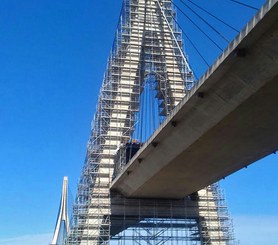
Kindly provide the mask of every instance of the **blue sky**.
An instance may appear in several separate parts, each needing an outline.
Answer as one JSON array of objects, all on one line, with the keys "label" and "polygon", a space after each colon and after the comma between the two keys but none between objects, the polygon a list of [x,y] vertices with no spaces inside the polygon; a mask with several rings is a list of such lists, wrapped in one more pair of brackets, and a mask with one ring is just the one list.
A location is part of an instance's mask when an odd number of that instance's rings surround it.
[{"label": "blue sky", "polygon": [[[67,0],[0,0],[0,138],[0,245],[48,244],[53,231],[59,203],[63,175],[69,176],[71,190],[74,194],[85,156],[86,146],[90,131],[90,122],[93,117],[99,89],[105,68],[107,59],[113,40],[121,5],[121,0],[83,1]],[[225,179],[221,184],[225,192],[231,215],[234,220],[235,234],[242,244],[278,244],[277,232],[278,228],[277,196],[278,182],[276,174],[278,169],[278,155],[272,155]],[[255,12],[245,8],[240,7],[228,0],[215,0],[209,1],[195,0],[200,4],[240,29]],[[178,14],[184,29],[199,48],[210,63],[219,55],[220,51],[198,33],[182,15]],[[190,45],[185,45],[193,69],[200,76],[206,68]],[[230,39],[236,34],[213,22]],[[245,2],[260,7],[264,0],[245,0]],[[226,43],[216,39],[224,47]]]}]

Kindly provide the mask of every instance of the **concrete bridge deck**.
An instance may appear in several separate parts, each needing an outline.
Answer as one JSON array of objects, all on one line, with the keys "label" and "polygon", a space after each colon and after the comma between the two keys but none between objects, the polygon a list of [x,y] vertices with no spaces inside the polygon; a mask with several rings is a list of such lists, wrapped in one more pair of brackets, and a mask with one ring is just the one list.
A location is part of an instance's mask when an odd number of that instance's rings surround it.
[{"label": "concrete bridge deck", "polygon": [[128,197],[177,198],[181,198],[205,187],[264,157],[278,149],[278,12],[278,5],[277,0],[268,2],[247,25],[205,74],[194,88],[183,100],[143,147],[139,150],[120,175],[115,178],[111,185],[111,190],[119,192]]}]

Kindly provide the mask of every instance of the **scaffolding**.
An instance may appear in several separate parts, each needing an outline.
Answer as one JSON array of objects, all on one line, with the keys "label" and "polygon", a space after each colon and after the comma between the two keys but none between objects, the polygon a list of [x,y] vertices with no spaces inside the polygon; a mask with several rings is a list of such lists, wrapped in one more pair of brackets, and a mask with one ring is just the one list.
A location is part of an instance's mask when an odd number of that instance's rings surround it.
[{"label": "scaffolding", "polygon": [[219,190],[218,184],[214,184],[203,190],[207,195],[196,193],[179,200],[171,199],[139,199],[131,198],[127,199],[117,193],[111,193],[111,234],[110,244],[116,245],[125,244],[125,242],[132,242],[126,244],[175,244],[179,245],[186,244],[196,245],[201,244],[205,245],[214,244],[233,244],[233,234],[229,217],[227,213],[227,207],[224,203],[224,199],[222,194]]},{"label": "scaffolding", "polygon": [[[148,79],[154,79],[156,83],[156,98],[159,102],[159,114],[163,119],[172,111],[194,84],[194,77],[183,51],[183,44],[181,32],[174,20],[176,13],[170,0],[124,0],[116,35],[99,95],[95,116],[93,120],[91,134],[87,147],[87,152],[84,166],[79,183],[71,221],[71,228],[67,238],[66,245],[125,244],[155,244],[170,244],[175,240],[177,244],[230,244],[229,226],[225,226],[225,217],[220,216],[220,212],[224,209],[218,204],[221,199],[218,195],[216,186],[210,186],[190,197],[186,197],[182,200],[153,200],[127,199],[116,193],[110,193],[109,187],[114,173],[114,163],[115,157],[120,147],[131,142],[135,129],[139,119],[140,99],[145,83]],[[121,172],[121,167],[116,170]]]}]

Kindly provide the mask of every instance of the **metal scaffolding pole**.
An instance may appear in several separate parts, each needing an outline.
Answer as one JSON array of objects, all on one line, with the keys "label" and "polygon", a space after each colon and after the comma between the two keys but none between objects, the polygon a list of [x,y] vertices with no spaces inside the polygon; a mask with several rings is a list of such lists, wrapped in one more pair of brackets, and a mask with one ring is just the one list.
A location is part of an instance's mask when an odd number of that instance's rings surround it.
[{"label": "metal scaffolding pole", "polygon": [[[217,186],[213,185],[181,200],[155,200],[127,199],[116,193],[110,193],[110,184],[113,177],[121,168],[121,164],[126,164],[127,156],[116,157],[122,147],[132,142],[135,127],[138,123],[140,106],[143,102],[141,95],[144,89],[145,83],[150,77],[155,80],[156,99],[159,105],[159,115],[165,118],[175,107],[192,87],[194,83],[194,78],[183,50],[183,42],[181,32],[173,19],[176,15],[171,0],[124,0],[118,28],[100,92],[96,111],[92,126],[91,135],[88,143],[85,163],[78,186],[71,226],[66,243],[67,245],[125,244],[229,244],[230,239],[230,227],[226,225],[227,217],[221,213],[224,208],[219,206],[220,197],[217,193]],[[118,159],[124,159],[124,163]]]}]

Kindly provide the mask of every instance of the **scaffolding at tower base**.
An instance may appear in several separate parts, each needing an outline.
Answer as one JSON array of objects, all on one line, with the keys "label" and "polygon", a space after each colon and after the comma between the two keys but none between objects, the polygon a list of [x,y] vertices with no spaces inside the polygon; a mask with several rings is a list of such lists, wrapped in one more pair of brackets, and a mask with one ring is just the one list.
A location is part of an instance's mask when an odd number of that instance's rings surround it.
[{"label": "scaffolding at tower base", "polygon": [[[111,222],[111,237],[110,244],[116,245],[125,244],[125,242],[134,242],[126,244],[197,244],[233,244],[233,233],[231,229],[231,224],[227,212],[227,208],[224,203],[224,199],[217,184],[214,184],[206,189],[207,193],[212,193],[212,196],[198,195],[198,193],[179,200],[159,199],[137,199],[135,198],[127,199],[116,193],[112,193],[111,198],[111,209],[113,214],[110,218]],[[210,216],[200,216],[199,212],[208,212],[209,209]],[[205,225],[210,223],[210,226]],[[213,202],[214,208],[212,207]]]},{"label": "scaffolding at tower base", "polygon": [[227,220],[227,216],[221,216],[224,209],[219,203],[221,199],[217,192],[217,186],[211,186],[183,200],[156,200],[127,199],[117,194],[111,193],[109,188],[114,172],[114,159],[119,147],[132,141],[132,136],[135,130],[135,126],[138,122],[138,114],[140,106],[140,95],[143,90],[145,81],[153,77],[156,82],[156,98],[159,102],[159,113],[161,117],[166,117],[181,100],[194,84],[194,78],[186,57],[183,52],[183,44],[181,32],[173,19],[176,15],[171,0],[124,0],[115,39],[104,77],[92,126],[91,135],[87,147],[86,159],[79,183],[71,221],[71,228],[66,241],[67,245],[76,245],[117,244],[123,244],[127,241],[131,244],[170,244],[175,240],[179,244],[229,244],[231,240],[229,225],[225,225]]}]

